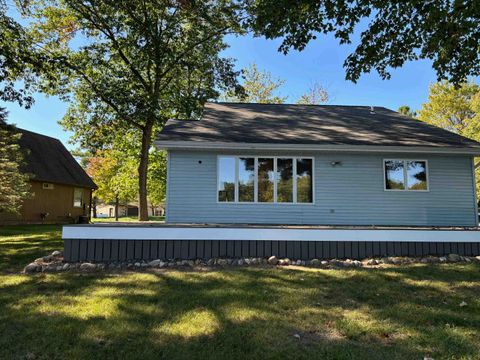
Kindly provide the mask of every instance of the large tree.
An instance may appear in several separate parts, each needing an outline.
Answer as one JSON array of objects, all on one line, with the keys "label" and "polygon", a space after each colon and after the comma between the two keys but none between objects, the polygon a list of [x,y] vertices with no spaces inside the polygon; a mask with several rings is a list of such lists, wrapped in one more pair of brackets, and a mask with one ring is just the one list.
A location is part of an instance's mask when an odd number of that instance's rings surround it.
[{"label": "large tree", "polygon": [[401,114],[409,117],[414,118],[417,116],[417,112],[416,111],[411,109],[408,105],[403,105],[399,107],[397,111]]},{"label": "large tree", "polygon": [[161,129],[169,118],[198,117],[206,99],[217,97],[217,90],[228,89],[239,90],[232,61],[219,55],[226,46],[222,37],[227,33],[242,32],[240,25],[241,9],[235,1],[218,1],[144,0],[84,0],[39,0],[30,2],[23,13],[28,19],[30,31],[36,38],[36,47],[47,60],[48,69],[43,72],[41,91],[60,96],[70,101],[69,109],[61,123],[67,129],[75,132],[74,140],[86,148],[95,149],[105,147],[112,143],[112,138],[132,129],[138,130],[141,134],[141,147],[138,157],[139,220],[147,220],[147,185],[149,154],[155,129]]},{"label": "large tree", "polygon": [[[35,71],[39,70],[42,63],[35,53],[31,48],[31,39],[17,22],[7,15],[7,7],[5,1],[0,0],[0,101],[7,102],[14,102],[29,109],[33,102],[30,85],[35,77]],[[7,114],[6,109],[0,106],[0,212],[18,213],[25,198],[29,196],[30,187],[28,183],[28,175],[22,173],[21,168],[24,156],[18,144],[21,134],[17,132],[14,126],[7,124]],[[19,80],[23,80],[19,85]]]},{"label": "large tree", "polygon": [[[253,0],[248,3],[250,7],[250,24],[257,35],[263,35],[270,39],[281,38],[282,42],[279,50],[286,53],[292,48],[302,51],[308,43],[319,35],[332,33],[343,44],[356,43],[356,49],[345,59],[346,78],[356,82],[362,74],[375,70],[384,78],[390,78],[390,69],[400,67],[409,60],[430,59],[439,79],[448,79],[455,84],[459,84],[469,76],[480,76],[480,6],[478,1],[438,0],[425,1],[383,0],[372,1],[302,0]],[[356,31],[362,29],[359,38]]]}]

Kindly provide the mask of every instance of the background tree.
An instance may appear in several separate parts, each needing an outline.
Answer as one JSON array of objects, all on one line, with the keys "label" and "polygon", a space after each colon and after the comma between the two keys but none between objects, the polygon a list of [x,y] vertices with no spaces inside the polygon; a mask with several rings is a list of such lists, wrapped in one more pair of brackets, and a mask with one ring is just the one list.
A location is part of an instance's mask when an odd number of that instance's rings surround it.
[{"label": "background tree", "polygon": [[[479,86],[472,82],[459,84],[458,89],[452,84],[445,81],[431,84],[429,91],[428,102],[423,104],[418,116],[419,119],[436,126],[464,135],[472,125],[472,121],[477,115],[473,106],[473,100],[480,90]],[[479,138],[480,133],[474,137]]]},{"label": "background tree", "polygon": [[[428,123],[467,137],[480,142],[480,87],[473,82],[459,84],[457,89],[453,84],[443,81],[431,85],[427,104],[423,104],[418,116],[419,119]],[[477,196],[480,200],[480,168],[476,168],[476,182]]]},{"label": "background tree", "polygon": [[454,85],[465,81],[467,77],[480,75],[480,30],[478,26],[480,22],[480,13],[478,1],[452,1],[444,0],[422,1],[373,1],[300,0],[296,1],[284,0],[254,0],[249,3],[250,18],[249,23],[257,35],[264,35],[267,39],[282,38],[282,43],[279,50],[286,53],[291,49],[303,50],[309,41],[317,38],[318,33],[326,34],[331,33],[343,44],[348,44],[358,39],[356,32],[360,24],[366,24],[366,29],[361,32],[356,49],[345,59],[346,79],[356,82],[362,73],[368,73],[373,70],[377,71],[382,78],[390,78],[390,68],[398,68],[408,61],[422,59],[432,60],[433,67],[436,71],[438,79],[449,79]]},{"label": "background tree", "polygon": [[21,173],[20,167],[23,161],[23,155],[18,144],[21,134],[16,133],[14,127],[6,124],[5,120],[6,116],[6,112],[0,108],[0,212],[6,212],[15,214],[19,213],[23,200],[29,196],[30,187],[28,183],[28,175]]},{"label": "background tree", "polygon": [[411,109],[410,107],[406,105],[403,105],[399,107],[397,111],[401,114],[402,114],[409,117],[414,118],[417,116],[417,112],[412,110]]},{"label": "background tree", "polygon": [[279,89],[284,85],[285,80],[277,78],[274,78],[270,72],[258,70],[257,66],[253,63],[246,68],[242,70],[242,84],[244,92],[237,97],[235,94],[227,93],[225,97],[225,101],[251,103],[284,103],[287,98],[279,95]]},{"label": "background tree", "polygon": [[166,155],[165,151],[160,151],[155,149],[151,152],[150,156],[151,162],[150,160],[149,176],[147,185],[148,191],[148,200],[152,208],[152,215],[154,215],[154,209],[160,206],[165,204],[166,196],[166,177],[167,173],[166,164]]},{"label": "background tree", "polygon": [[136,178],[136,164],[133,162],[120,151],[113,149],[104,150],[98,151],[94,157],[90,158],[87,167],[87,172],[92,178],[98,187],[96,191],[96,197],[106,203],[114,203],[115,207],[115,221],[119,218],[118,209],[120,202],[126,203],[136,198],[137,193]]},{"label": "background tree", "polygon": [[144,1],[73,0],[40,0],[28,2],[24,13],[29,24],[30,33],[35,37],[36,45],[49,67],[43,71],[41,91],[60,96],[71,104],[61,123],[67,129],[75,132],[74,140],[79,142],[82,147],[93,150],[110,147],[113,137],[134,128],[141,133],[141,146],[138,159],[139,220],[147,220],[147,185],[149,154],[155,127],[159,131],[169,118],[198,117],[205,101],[218,95],[217,90],[232,89],[239,92],[232,60],[220,57],[220,52],[226,47],[222,37],[227,33],[241,33],[240,23],[241,9],[235,1],[197,2],[151,0]]},{"label": "background tree", "polygon": [[324,86],[318,82],[314,82],[310,87],[308,91],[301,96],[297,101],[297,104],[309,105],[313,105],[326,104],[329,100],[329,96],[328,92]]}]

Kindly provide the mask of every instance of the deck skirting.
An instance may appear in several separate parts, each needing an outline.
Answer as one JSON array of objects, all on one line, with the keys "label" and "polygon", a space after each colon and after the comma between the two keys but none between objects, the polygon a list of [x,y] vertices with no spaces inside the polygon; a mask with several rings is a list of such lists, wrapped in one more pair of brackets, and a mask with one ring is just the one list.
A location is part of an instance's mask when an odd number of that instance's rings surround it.
[{"label": "deck skirting", "polygon": [[64,255],[66,261],[93,261],[104,262],[163,259],[204,259],[220,257],[238,258],[243,257],[268,257],[272,255],[294,259],[324,259],[339,258],[362,259],[366,257],[447,255],[451,253],[467,256],[480,256],[480,230],[392,229],[323,229],[312,227],[276,227],[183,226],[130,226],[74,225],[63,227]]},{"label": "deck skirting", "polygon": [[410,256],[414,257],[432,255],[440,256],[452,253],[467,256],[475,256],[480,255],[480,242],[376,242],[354,241],[252,241],[238,240],[234,241],[216,240],[133,240],[77,239],[64,239],[64,254],[65,260],[70,262],[79,261],[109,262],[120,261],[166,259],[206,259],[220,257],[238,258],[243,257],[268,257],[272,255],[283,258],[298,259],[322,259],[341,258],[360,259],[371,257],[396,256]]}]

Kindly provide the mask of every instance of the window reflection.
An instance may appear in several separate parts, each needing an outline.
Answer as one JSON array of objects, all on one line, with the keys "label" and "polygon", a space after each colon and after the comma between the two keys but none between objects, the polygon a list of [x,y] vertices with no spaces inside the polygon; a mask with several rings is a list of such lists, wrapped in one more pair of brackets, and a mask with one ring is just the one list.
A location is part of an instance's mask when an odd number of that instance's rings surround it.
[{"label": "window reflection", "polygon": [[297,159],[297,202],[302,203],[311,203],[313,200],[312,175],[312,159]]},{"label": "window reflection", "polygon": [[219,173],[219,181],[218,200],[221,202],[231,202],[235,201],[235,157],[220,157],[218,169]]},{"label": "window reflection", "polygon": [[385,179],[386,189],[397,189],[401,190],[405,189],[404,182],[404,165],[403,161],[397,160],[389,160],[385,162]]},{"label": "window reflection", "polygon": [[254,202],[254,192],[255,170],[255,162],[254,158],[239,158],[239,202]]},{"label": "window reflection", "polygon": [[274,194],[274,173],[273,158],[258,158],[258,202],[273,202]]},{"label": "window reflection", "polygon": [[426,161],[407,161],[407,182],[409,190],[427,190],[427,182],[426,165]]},{"label": "window reflection", "polygon": [[293,159],[285,159],[277,158],[277,202],[293,202]]}]

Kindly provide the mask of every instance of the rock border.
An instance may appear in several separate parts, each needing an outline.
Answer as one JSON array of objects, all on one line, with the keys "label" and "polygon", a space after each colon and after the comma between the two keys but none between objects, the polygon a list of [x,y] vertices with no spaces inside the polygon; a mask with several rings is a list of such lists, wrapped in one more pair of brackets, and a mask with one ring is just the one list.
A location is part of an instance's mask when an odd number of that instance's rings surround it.
[{"label": "rock border", "polygon": [[275,255],[268,258],[255,257],[241,258],[217,258],[189,260],[179,260],[175,259],[165,260],[158,259],[150,261],[134,261],[112,262],[107,263],[77,262],[73,263],[65,262],[61,251],[55,251],[48,255],[38,259],[24,267],[22,272],[26,274],[41,273],[74,271],[85,272],[92,272],[110,270],[127,270],[132,271],[159,268],[183,268],[206,267],[224,267],[231,266],[235,267],[260,266],[299,266],[319,268],[375,268],[384,265],[406,265],[418,263],[428,264],[439,263],[460,263],[458,262],[470,263],[475,261],[480,262],[480,256],[473,257],[463,256],[456,254],[451,254],[439,257],[435,256],[429,256],[420,258],[410,257],[393,257],[369,258],[361,260],[341,259],[320,260],[318,259],[306,260],[282,258],[278,259]]}]

